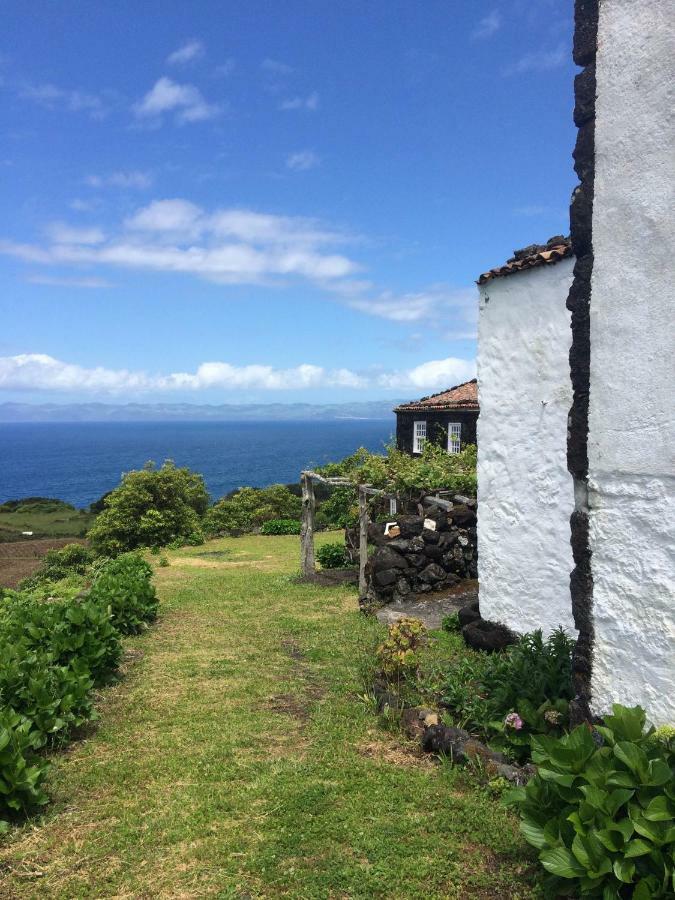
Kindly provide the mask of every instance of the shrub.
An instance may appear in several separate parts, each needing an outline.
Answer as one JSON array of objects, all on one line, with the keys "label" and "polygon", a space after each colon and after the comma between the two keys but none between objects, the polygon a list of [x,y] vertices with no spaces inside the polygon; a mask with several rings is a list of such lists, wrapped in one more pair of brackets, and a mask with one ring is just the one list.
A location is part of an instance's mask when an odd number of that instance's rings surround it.
[{"label": "shrub", "polygon": [[43,582],[60,580],[72,575],[83,575],[93,560],[94,555],[86,546],[76,543],[71,543],[59,549],[51,549],[47,551],[34,575],[21,581],[21,589],[29,588]]},{"label": "shrub", "polygon": [[300,519],[302,504],[301,499],[294,494],[285,485],[273,485],[266,488],[242,488],[221,499],[209,509],[205,517],[205,528],[211,535],[223,534],[233,531],[250,531],[261,526],[266,522],[276,519]]},{"label": "shrub", "polygon": [[201,519],[208,505],[208,496],[202,476],[191,472],[188,468],[177,468],[172,461],[166,461],[159,470],[150,462],[142,470],[129,472],[123,476],[121,484],[105,497],[104,507],[88,535],[92,547],[99,553],[112,556],[141,547],[164,546],[177,539],[186,540],[191,536],[201,534]]},{"label": "shrub", "polygon": [[112,623],[123,634],[138,633],[146,628],[147,624],[155,620],[157,614],[158,602],[152,580],[152,570],[148,563],[137,553],[128,553],[108,561],[101,569],[93,582],[89,595],[90,600],[105,608],[110,608]]},{"label": "shrub", "polygon": [[296,535],[300,534],[301,528],[301,522],[297,519],[274,519],[264,523],[261,529],[261,534],[266,535]]},{"label": "shrub", "polygon": [[321,523],[340,528],[352,527],[358,524],[358,493],[356,487],[345,486],[333,488],[329,497],[319,505],[317,516],[320,512]]},{"label": "shrub", "polygon": [[631,896],[634,900],[672,896],[675,889],[673,854],[675,847],[675,753],[661,742],[652,740],[653,729],[644,734],[645,712],[638,707],[629,709],[617,704],[595,735],[584,724],[560,739],[542,736],[532,738],[533,759],[539,766],[538,774],[525,787],[509,793],[507,801],[521,812],[521,829],[527,841],[539,850],[539,860],[551,876],[548,896],[560,894],[611,899]]},{"label": "shrub", "polygon": [[540,630],[526,635],[502,653],[483,656],[463,657],[453,664],[447,674],[443,701],[466,726],[479,731],[495,745],[522,761],[529,756],[530,735],[534,733],[560,733],[567,722],[569,701],[572,697],[571,674],[571,654],[574,643],[560,627],[544,641]]},{"label": "shrub", "polygon": [[36,754],[35,734],[29,721],[11,709],[0,707],[0,796],[0,834],[8,830],[9,824],[6,820],[28,812],[36,807],[47,803],[48,798],[42,787],[48,766],[48,762]]},{"label": "shrub", "polygon": [[343,542],[332,542],[323,545],[318,548],[316,552],[316,557],[318,561],[324,569],[334,569],[343,568],[349,565],[349,561],[347,555],[345,546]]},{"label": "shrub", "polygon": [[443,617],[442,622],[442,629],[449,632],[457,632],[461,631],[461,625],[457,611]]},{"label": "shrub", "polygon": [[389,625],[387,639],[377,647],[377,656],[382,673],[389,678],[404,679],[414,676],[418,671],[420,660],[420,651],[426,644],[428,639],[427,630],[421,621],[410,617],[402,617],[395,622]]}]

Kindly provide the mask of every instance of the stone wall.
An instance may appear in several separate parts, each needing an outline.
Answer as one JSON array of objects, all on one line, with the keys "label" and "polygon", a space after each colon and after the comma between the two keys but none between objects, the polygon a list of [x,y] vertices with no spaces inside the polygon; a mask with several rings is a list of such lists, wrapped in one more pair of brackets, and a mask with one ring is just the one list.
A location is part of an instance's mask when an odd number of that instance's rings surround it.
[{"label": "stone wall", "polygon": [[463,579],[477,578],[476,526],[476,501],[457,495],[453,501],[453,508],[446,513],[427,505],[424,515],[404,515],[390,519],[397,522],[398,532],[392,538],[384,535],[384,525],[370,524],[368,540],[376,545],[376,550],[367,563],[366,574],[368,586],[366,605],[379,606],[389,602],[409,598],[413,594],[422,594],[456,585]]}]

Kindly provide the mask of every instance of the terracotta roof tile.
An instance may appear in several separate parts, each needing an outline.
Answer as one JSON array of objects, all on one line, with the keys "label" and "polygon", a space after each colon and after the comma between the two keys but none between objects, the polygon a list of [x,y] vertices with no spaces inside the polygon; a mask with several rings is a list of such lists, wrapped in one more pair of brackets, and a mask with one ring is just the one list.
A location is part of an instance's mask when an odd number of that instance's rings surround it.
[{"label": "terracotta roof tile", "polygon": [[478,401],[477,380],[474,379],[449,389],[427,397],[397,406],[393,412],[402,411],[460,409],[479,410]]},{"label": "terracotta roof tile", "polygon": [[562,236],[557,236],[550,239],[546,244],[540,245],[534,244],[520,250],[515,251],[513,256],[504,265],[490,270],[480,275],[477,284],[483,284],[496,277],[509,275],[523,270],[545,265],[550,265],[573,255],[570,239]]}]

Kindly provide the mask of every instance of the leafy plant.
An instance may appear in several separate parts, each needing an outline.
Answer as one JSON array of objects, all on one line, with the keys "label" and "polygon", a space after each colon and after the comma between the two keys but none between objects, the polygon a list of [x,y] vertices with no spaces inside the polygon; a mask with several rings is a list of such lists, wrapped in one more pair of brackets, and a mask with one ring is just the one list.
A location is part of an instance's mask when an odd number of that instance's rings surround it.
[{"label": "leafy plant", "polygon": [[443,617],[441,625],[442,625],[443,630],[450,632],[459,632],[462,628],[459,618],[458,613],[454,612]]},{"label": "leafy plant", "polygon": [[103,510],[88,534],[90,543],[96,552],[110,556],[141,547],[164,546],[177,539],[186,541],[193,535],[201,535],[201,519],[208,507],[208,494],[202,477],[186,468],[178,468],[172,461],[167,461],[158,469],[150,462],[141,470],[129,472],[123,476],[121,484],[105,497]]},{"label": "leafy plant", "polygon": [[428,641],[428,633],[426,628],[420,620],[410,617],[402,617],[395,622],[389,625],[387,639],[377,647],[377,658],[382,672],[386,677],[404,680],[413,676],[418,670],[420,662],[420,652]]},{"label": "leafy plant", "polygon": [[675,843],[675,753],[663,743],[653,739],[654,729],[645,732],[645,712],[639,707],[631,709],[615,704],[612,713],[593,734],[585,724],[559,739],[541,735],[532,738],[533,761],[539,766],[538,774],[524,787],[510,793],[506,801],[517,808],[521,816],[521,830],[528,842],[538,849],[541,864],[551,875],[550,896],[560,893],[614,900],[628,896],[636,900],[673,896],[675,889],[674,859]]},{"label": "leafy plant", "polygon": [[152,568],[138,553],[128,553],[108,561],[101,569],[93,583],[89,595],[90,600],[102,607],[110,609],[112,623],[123,634],[137,633],[145,629],[157,616],[158,602],[152,580]]},{"label": "leafy plant", "polygon": [[266,535],[296,535],[300,534],[301,528],[301,522],[297,519],[272,519],[263,524],[261,530],[261,534]]},{"label": "leafy plant", "polygon": [[86,546],[76,543],[71,543],[59,549],[48,549],[41,561],[40,565],[34,575],[21,581],[21,589],[29,588],[46,581],[58,581],[72,575],[84,575],[93,560],[94,555]]},{"label": "leafy plant", "polygon": [[493,744],[521,761],[529,756],[530,735],[540,733],[560,733],[567,723],[569,701],[572,697],[571,676],[571,655],[573,642],[560,627],[544,640],[540,631],[524,635],[517,643],[502,653],[479,657],[464,657],[452,665],[447,675],[443,701],[467,727],[477,730]]},{"label": "leafy plant", "polygon": [[320,504],[317,515],[321,514],[321,523],[338,528],[354,527],[358,522],[358,493],[356,487],[340,486],[332,489],[329,497]]},{"label": "leafy plant", "polygon": [[215,535],[236,531],[250,531],[273,519],[299,519],[301,514],[301,499],[290,491],[287,486],[278,484],[265,488],[242,488],[221,499],[208,510],[205,519],[205,527],[208,532]]},{"label": "leafy plant", "polygon": [[344,542],[330,542],[319,547],[316,552],[316,559],[324,569],[334,569],[345,568],[349,563]]},{"label": "leafy plant", "polygon": [[7,830],[9,826],[8,820],[47,803],[48,798],[42,787],[48,766],[47,761],[37,755],[36,735],[29,720],[9,708],[0,708],[0,833]]}]

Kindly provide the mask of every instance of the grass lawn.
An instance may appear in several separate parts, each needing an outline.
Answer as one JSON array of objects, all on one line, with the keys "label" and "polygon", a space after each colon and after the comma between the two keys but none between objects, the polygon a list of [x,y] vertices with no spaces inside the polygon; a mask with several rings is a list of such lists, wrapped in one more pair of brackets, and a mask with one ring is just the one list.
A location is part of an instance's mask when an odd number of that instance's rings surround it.
[{"label": "grass lawn", "polygon": [[321,588],[292,582],[298,567],[298,537],[245,537],[167,553],[171,566],[157,569],[156,578],[162,602],[160,621],[145,636],[129,640],[125,678],[101,694],[99,728],[55,758],[48,788],[54,801],[42,817],[15,831],[0,847],[0,896],[10,898],[292,897],[297,898],[541,898],[533,855],[518,834],[516,820],[465,774],[424,757],[375,718],[360,678],[360,661],[382,628],[358,613],[354,587]]},{"label": "grass lawn", "polygon": [[67,508],[47,511],[39,508],[20,508],[14,511],[0,510],[0,542],[19,540],[25,540],[21,533],[27,531],[32,531],[36,537],[54,538],[73,537],[82,537],[95,521],[95,515],[87,511]]}]

